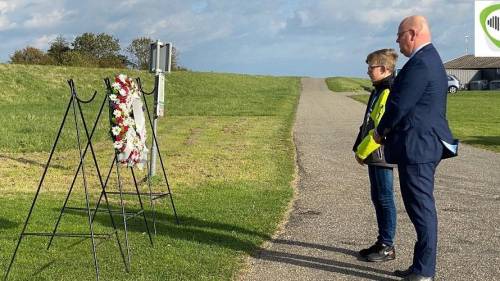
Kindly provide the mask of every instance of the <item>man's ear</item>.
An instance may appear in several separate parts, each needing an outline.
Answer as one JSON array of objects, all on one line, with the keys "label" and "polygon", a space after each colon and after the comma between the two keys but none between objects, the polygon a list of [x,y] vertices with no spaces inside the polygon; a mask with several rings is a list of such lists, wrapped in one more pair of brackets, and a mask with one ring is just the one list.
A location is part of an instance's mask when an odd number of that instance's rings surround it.
[{"label": "man's ear", "polygon": [[415,39],[418,34],[418,32],[414,29],[409,29],[408,33],[409,32],[411,37],[411,41],[414,41]]}]

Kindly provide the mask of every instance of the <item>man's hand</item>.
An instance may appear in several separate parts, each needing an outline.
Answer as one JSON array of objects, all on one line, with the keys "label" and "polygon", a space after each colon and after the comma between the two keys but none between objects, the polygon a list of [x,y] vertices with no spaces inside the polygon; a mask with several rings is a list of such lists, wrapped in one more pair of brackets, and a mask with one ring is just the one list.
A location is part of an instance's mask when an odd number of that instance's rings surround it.
[{"label": "man's hand", "polygon": [[373,137],[375,142],[379,144],[382,144],[382,140],[383,140],[381,136],[378,133],[376,129],[374,131]]},{"label": "man's hand", "polygon": [[360,165],[364,166],[364,163],[362,159],[360,158],[355,154],[355,158],[356,160]]}]

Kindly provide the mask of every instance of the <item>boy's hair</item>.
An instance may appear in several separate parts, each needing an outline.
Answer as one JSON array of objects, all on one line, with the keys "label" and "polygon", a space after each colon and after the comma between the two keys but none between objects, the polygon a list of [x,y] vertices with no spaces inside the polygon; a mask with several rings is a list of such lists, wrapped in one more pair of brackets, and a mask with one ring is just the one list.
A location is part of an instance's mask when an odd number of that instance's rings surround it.
[{"label": "boy's hair", "polygon": [[394,72],[396,63],[398,56],[398,55],[394,49],[390,48],[388,49],[381,49],[373,52],[368,55],[366,59],[366,63],[370,65],[378,65],[385,66],[389,71]]}]

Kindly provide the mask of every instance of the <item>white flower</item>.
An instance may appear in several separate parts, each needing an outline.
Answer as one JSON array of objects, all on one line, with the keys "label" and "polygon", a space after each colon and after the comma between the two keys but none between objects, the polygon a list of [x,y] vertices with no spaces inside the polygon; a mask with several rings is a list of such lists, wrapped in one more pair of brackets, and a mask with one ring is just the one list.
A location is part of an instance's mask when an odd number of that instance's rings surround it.
[{"label": "white flower", "polygon": [[121,130],[122,129],[118,126],[113,126],[112,130],[112,134],[115,136],[118,136],[120,134]]},{"label": "white flower", "polygon": [[124,125],[129,126],[134,126],[135,124],[135,122],[133,118],[130,117],[126,118],[125,117],[124,123],[123,121]]},{"label": "white flower", "polygon": [[[143,110],[140,108],[138,109],[133,105],[138,98],[140,102],[141,93],[133,80],[125,75],[121,74],[116,76],[117,81],[120,81],[112,84],[113,92],[110,96],[110,100],[112,101],[119,107],[112,112],[115,118],[123,117],[123,124],[112,127],[112,134],[117,137],[124,130],[119,126],[127,126],[127,131],[121,140],[113,143],[114,148],[124,150],[118,154],[118,161],[131,167],[137,166],[140,170],[147,159],[148,150],[145,143],[146,139],[146,133],[143,122],[143,119],[139,118],[137,122],[134,118],[130,116],[134,110]],[[119,98],[119,96],[125,97],[125,101],[123,103]],[[139,123],[139,128],[137,127]]]},{"label": "white flower", "polygon": [[128,111],[128,108],[127,104],[123,103],[120,103],[119,106],[120,109],[125,112],[126,111]]},{"label": "white flower", "polygon": [[115,141],[113,145],[115,149],[121,149],[123,145],[123,141]]},{"label": "white flower", "polygon": [[118,77],[118,78],[121,82],[125,82],[127,78],[127,76],[123,74],[119,74]]}]

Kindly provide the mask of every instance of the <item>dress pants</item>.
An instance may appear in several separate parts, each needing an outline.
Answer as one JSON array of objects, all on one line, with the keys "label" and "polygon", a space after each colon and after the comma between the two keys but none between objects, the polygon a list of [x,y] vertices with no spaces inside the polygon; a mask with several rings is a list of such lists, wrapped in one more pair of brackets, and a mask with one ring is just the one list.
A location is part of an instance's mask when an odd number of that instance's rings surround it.
[{"label": "dress pants", "polygon": [[422,276],[431,277],[435,276],[437,245],[437,215],[433,193],[434,187],[434,177],[436,168],[439,162],[432,163],[410,164],[398,164],[398,169],[402,196],[405,208],[416,230],[417,238],[414,249],[413,263],[411,266],[412,272]]}]

